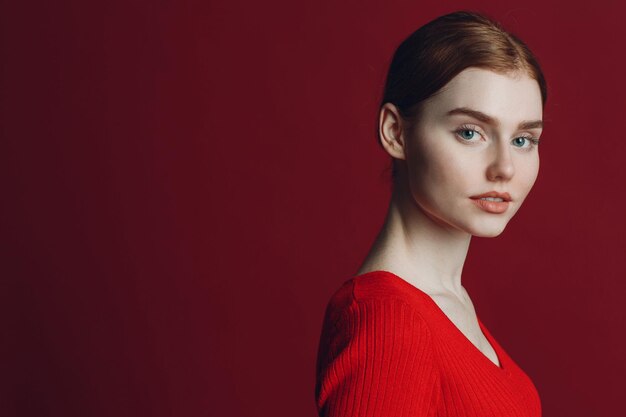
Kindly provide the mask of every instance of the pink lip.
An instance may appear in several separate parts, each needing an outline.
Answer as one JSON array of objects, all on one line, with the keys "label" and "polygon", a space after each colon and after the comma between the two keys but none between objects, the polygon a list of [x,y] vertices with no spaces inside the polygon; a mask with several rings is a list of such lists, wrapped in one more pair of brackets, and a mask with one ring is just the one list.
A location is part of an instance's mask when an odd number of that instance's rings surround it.
[{"label": "pink lip", "polygon": [[484,197],[497,197],[502,198],[505,202],[510,201],[512,200],[510,195],[506,192],[502,193],[495,191],[489,191],[491,192],[487,192],[480,195],[471,196],[470,198],[474,199],[478,199]]},{"label": "pink lip", "polygon": [[496,202],[496,201],[481,200],[480,198],[475,198],[471,197],[472,201],[481,209],[490,213],[500,214],[505,212],[508,208],[509,204],[509,201]]}]

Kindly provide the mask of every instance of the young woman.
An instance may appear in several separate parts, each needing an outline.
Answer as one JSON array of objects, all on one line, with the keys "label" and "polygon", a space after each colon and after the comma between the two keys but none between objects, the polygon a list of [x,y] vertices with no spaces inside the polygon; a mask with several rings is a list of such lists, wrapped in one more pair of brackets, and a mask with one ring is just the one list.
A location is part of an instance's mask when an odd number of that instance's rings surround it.
[{"label": "young woman", "polygon": [[392,195],[385,222],[361,268],[332,295],[327,307],[318,351],[315,393],[319,415],[331,417],[514,416],[541,416],[540,398],[533,383],[497,342],[477,316],[471,300],[461,283],[461,273],[472,236],[497,237],[520,207],[535,182],[539,166],[538,147],[547,92],[544,77],[535,57],[522,41],[482,14],[458,12],[437,18],[416,31],[398,47],[389,70],[378,121],[379,144],[392,158]]}]

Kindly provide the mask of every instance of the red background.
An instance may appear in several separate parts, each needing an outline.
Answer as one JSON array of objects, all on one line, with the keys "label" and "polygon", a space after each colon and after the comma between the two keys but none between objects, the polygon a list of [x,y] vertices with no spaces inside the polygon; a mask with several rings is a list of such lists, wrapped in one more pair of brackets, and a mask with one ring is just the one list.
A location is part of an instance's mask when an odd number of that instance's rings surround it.
[{"label": "red background", "polygon": [[324,308],[331,293],[356,271],[381,225],[388,204],[387,157],[375,142],[376,111],[388,62],[397,44],[416,28],[439,15],[462,8],[487,12],[525,40],[541,60],[549,85],[539,178],[525,205],[498,239],[474,238],[462,278],[482,318],[508,352],[534,380],[541,396],[545,416],[614,416],[623,410],[624,358],[625,233],[623,185],[624,117],[626,108],[624,7],[616,1],[566,7],[544,1],[444,2],[391,1],[379,2],[226,2],[158,1],[110,2],[13,2],[2,6],[1,156],[2,200],[2,317],[0,414],[14,416],[314,416],[314,365]]}]

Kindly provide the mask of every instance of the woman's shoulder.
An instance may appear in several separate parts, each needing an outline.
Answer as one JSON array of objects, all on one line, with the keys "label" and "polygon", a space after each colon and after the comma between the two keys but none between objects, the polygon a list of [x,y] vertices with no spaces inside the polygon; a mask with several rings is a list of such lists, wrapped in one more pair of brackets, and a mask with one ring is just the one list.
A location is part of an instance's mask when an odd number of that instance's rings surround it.
[{"label": "woman's shoulder", "polygon": [[351,307],[354,302],[354,279],[351,278],[344,281],[331,295],[326,307],[326,320],[333,323],[337,322],[341,315]]},{"label": "woman's shoulder", "polygon": [[[390,272],[382,270],[376,270],[353,276],[346,280],[333,292],[328,303],[327,312],[332,321],[348,310],[357,308],[361,306],[374,305],[381,307],[388,305],[402,305],[403,309],[419,314],[426,311],[430,307],[428,300],[424,298],[425,294],[403,279]],[[376,311],[385,311],[382,308]]]},{"label": "woman's shoulder", "polygon": [[384,270],[374,270],[357,275],[352,278],[354,297],[356,301],[381,300],[394,300],[405,303],[415,308],[422,310],[430,307],[429,296],[409,282],[392,272]]},{"label": "woman's shoulder", "polygon": [[[430,328],[411,303],[410,298],[400,285],[381,273],[357,275],[345,280],[333,294],[330,300],[325,323],[321,334],[317,360],[316,400],[320,415],[354,415],[359,412],[342,408],[342,404],[363,404],[361,410],[371,407],[379,410],[378,415],[397,415],[399,403],[410,415],[430,415],[438,400],[437,391],[431,388],[439,382],[439,376]],[[411,398],[406,404],[395,402],[391,398]],[[390,373],[406,376],[400,379],[386,378]],[[421,359],[407,361],[407,357]],[[373,397],[370,392],[377,393]]]}]

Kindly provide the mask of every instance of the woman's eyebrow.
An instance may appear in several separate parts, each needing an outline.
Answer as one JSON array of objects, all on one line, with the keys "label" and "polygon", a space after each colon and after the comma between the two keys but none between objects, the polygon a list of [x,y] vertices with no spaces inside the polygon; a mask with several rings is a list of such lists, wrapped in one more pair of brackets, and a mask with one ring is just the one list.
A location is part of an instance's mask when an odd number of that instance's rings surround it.
[{"label": "woman's eyebrow", "polygon": [[[491,124],[497,126],[501,123],[495,118],[477,110],[472,109],[465,107],[460,107],[451,110],[445,115],[449,116],[459,114],[467,115],[479,120],[485,123]],[[534,120],[532,121],[523,121],[518,125],[518,129],[526,129],[543,128],[543,120]]]}]

